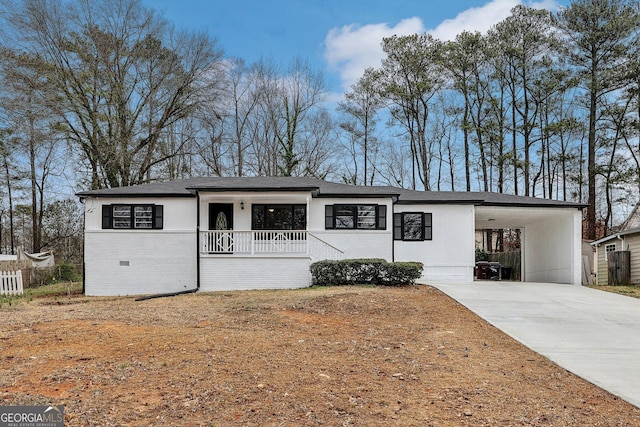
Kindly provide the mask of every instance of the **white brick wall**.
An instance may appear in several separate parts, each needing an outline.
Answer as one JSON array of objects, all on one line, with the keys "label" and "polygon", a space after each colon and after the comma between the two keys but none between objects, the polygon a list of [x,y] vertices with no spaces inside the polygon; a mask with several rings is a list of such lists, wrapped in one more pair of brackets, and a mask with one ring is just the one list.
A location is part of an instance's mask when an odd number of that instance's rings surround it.
[{"label": "white brick wall", "polygon": [[196,231],[175,232],[162,230],[157,231],[135,230],[131,231],[117,230],[101,230],[99,231],[85,231],[85,291],[87,295],[131,295],[176,292],[196,288]]},{"label": "white brick wall", "polygon": [[196,199],[188,197],[170,198],[165,198],[160,197],[156,198],[87,198],[84,203],[85,211],[85,230],[101,230],[102,226],[102,204],[150,204],[163,205],[164,209],[163,221],[164,219],[163,229],[166,231],[176,231],[195,230],[196,224]]},{"label": "white brick wall", "polygon": [[256,289],[290,289],[308,287],[312,281],[309,269],[310,262],[308,258],[302,257],[268,257],[264,258],[235,256],[213,255],[201,258],[201,291],[239,290]]},{"label": "white brick wall", "polygon": [[396,212],[417,212],[432,213],[432,241],[394,241],[395,249],[395,261],[416,261],[424,263],[423,280],[454,282],[459,281],[472,281],[475,261],[475,243],[474,239],[475,217],[474,207],[469,205],[395,205]]},{"label": "white brick wall", "polygon": [[[393,255],[392,251],[393,247],[392,232],[393,208],[390,198],[316,198],[311,200],[308,229],[313,234],[344,252],[344,258],[381,258],[391,261]],[[336,204],[375,204],[387,206],[387,230],[325,230],[325,206]]]}]

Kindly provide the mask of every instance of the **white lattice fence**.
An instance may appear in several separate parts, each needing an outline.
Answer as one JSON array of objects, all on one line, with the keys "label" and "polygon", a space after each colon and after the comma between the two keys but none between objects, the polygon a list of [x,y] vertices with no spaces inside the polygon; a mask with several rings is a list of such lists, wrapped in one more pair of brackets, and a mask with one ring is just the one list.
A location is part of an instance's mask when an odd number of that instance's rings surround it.
[{"label": "white lattice fence", "polygon": [[22,272],[19,270],[15,271],[0,271],[0,295],[19,295],[23,294],[23,285]]}]

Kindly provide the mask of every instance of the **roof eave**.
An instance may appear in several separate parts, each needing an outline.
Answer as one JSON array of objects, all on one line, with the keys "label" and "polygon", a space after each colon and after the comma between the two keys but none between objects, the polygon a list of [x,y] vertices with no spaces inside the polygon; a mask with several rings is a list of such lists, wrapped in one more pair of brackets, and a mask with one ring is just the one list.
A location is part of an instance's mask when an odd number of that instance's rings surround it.
[{"label": "roof eave", "polygon": [[483,202],[479,205],[485,206],[508,207],[520,207],[525,208],[529,207],[552,208],[567,208],[582,209],[586,207],[586,205],[566,203],[558,203],[556,204],[552,202],[548,203],[529,203],[507,202]]},{"label": "roof eave", "polygon": [[323,193],[319,192],[316,197],[321,198],[391,198],[395,199],[398,198],[398,194],[379,194],[367,193],[363,194],[345,193]]},{"label": "roof eave", "polygon": [[122,193],[110,193],[98,194],[90,192],[80,192],[75,194],[77,197],[82,198],[94,197],[95,198],[105,197],[112,198],[116,197],[121,198],[152,198],[150,197],[159,198],[169,198],[180,197],[191,198],[196,196],[192,193],[146,193],[142,194]]},{"label": "roof eave", "polygon": [[598,246],[606,242],[617,238],[622,237],[633,234],[637,234],[640,233],[640,228],[636,228],[636,229],[625,230],[617,232],[608,236],[606,236],[602,238],[591,243],[590,244],[594,246]]},{"label": "roof eave", "polygon": [[308,192],[317,191],[319,187],[277,187],[279,188],[271,187],[245,187],[241,186],[225,187],[197,186],[191,187],[186,187],[186,190],[189,190],[201,192],[207,191],[212,192],[236,192],[240,191],[251,192],[281,192],[285,191]]},{"label": "roof eave", "polygon": [[397,204],[404,205],[480,205],[483,201],[475,200],[418,200],[414,199],[408,200],[400,198]]}]

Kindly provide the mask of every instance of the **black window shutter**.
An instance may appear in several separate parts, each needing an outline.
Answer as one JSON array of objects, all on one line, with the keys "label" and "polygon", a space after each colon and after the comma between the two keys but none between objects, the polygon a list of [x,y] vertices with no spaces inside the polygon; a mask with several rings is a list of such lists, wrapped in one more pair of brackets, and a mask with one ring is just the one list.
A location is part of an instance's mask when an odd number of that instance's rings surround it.
[{"label": "black window shutter", "polygon": [[163,205],[157,205],[153,207],[155,208],[154,209],[153,228],[156,229],[163,229]]},{"label": "black window shutter", "polygon": [[393,221],[393,239],[396,240],[402,240],[402,214],[400,213],[394,213],[393,216],[394,220]]},{"label": "black window shutter", "polygon": [[377,228],[381,230],[386,230],[387,226],[387,206],[385,205],[378,205],[377,208],[377,215],[378,217]]},{"label": "black window shutter", "polygon": [[112,229],[113,227],[112,206],[110,205],[102,205],[102,229]]},{"label": "black window shutter", "polygon": [[325,205],[325,229],[333,229],[335,228],[334,221],[334,212],[333,205]]},{"label": "black window shutter", "polygon": [[424,213],[423,216],[423,226],[424,224],[423,239],[426,240],[432,240],[432,213]]}]

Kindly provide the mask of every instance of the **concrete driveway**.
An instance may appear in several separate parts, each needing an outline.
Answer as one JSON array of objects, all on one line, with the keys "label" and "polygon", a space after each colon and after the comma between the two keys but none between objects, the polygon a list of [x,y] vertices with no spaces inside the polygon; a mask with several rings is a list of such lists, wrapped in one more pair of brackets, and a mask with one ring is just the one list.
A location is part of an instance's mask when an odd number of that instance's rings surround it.
[{"label": "concrete driveway", "polygon": [[472,283],[424,283],[436,287],[515,339],[571,372],[640,408],[640,300],[574,285],[535,283],[477,281]]}]

